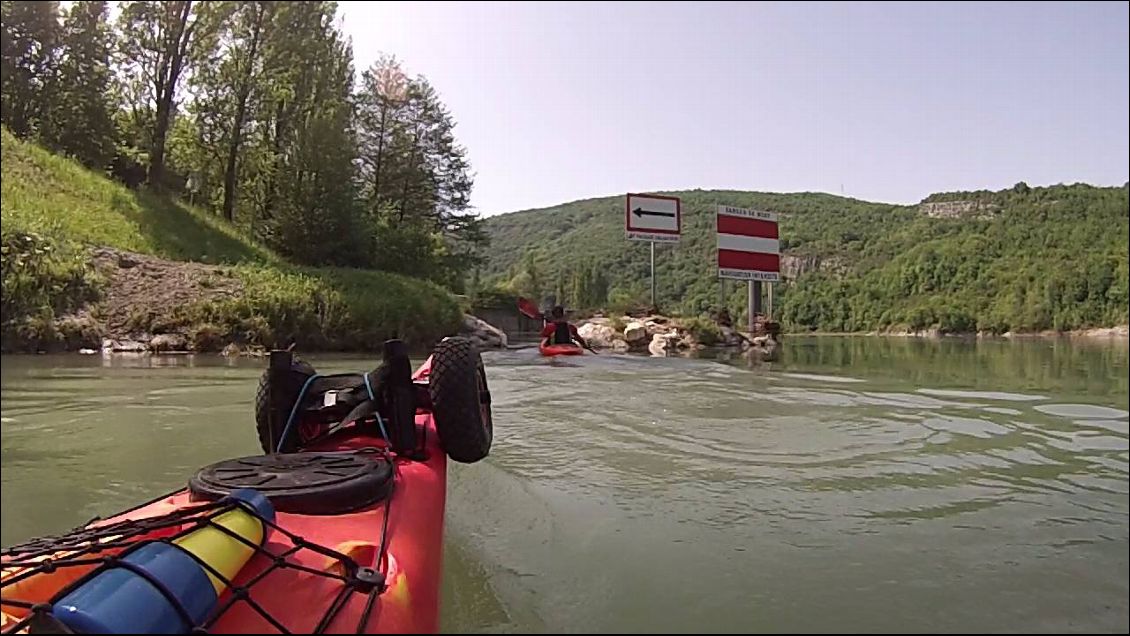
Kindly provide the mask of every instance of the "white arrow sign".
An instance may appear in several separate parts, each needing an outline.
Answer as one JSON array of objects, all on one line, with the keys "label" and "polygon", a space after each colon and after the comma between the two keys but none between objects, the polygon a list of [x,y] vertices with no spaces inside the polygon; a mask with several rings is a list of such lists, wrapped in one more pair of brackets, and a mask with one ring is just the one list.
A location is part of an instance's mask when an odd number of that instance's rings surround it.
[{"label": "white arrow sign", "polygon": [[678,242],[681,234],[681,202],[679,198],[656,195],[629,194],[626,199],[625,218],[626,237],[630,240],[643,240],[655,242]]}]

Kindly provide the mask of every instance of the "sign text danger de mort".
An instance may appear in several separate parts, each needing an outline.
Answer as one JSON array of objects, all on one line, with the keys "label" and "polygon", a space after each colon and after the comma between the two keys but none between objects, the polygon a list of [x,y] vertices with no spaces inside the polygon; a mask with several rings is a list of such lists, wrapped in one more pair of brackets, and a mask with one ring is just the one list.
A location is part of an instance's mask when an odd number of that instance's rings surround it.
[{"label": "sign text danger de mort", "polygon": [[716,218],[718,275],[722,278],[757,281],[779,281],[780,263],[780,253],[778,221],[776,212],[736,208],[719,204]]}]

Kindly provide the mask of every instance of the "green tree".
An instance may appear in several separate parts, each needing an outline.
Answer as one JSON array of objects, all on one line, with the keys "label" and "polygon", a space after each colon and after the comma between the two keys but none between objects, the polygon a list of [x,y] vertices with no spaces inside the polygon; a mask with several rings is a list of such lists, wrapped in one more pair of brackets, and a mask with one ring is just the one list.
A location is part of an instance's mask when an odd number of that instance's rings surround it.
[{"label": "green tree", "polygon": [[[718,203],[780,212],[780,235],[788,241],[783,264],[786,281],[775,288],[775,314],[789,329],[860,330],[918,327],[957,331],[986,330],[1069,329],[1126,323],[1126,264],[1130,230],[1126,187],[1100,188],[1081,184],[1054,187],[932,194],[926,202],[964,202],[969,207],[956,218],[930,218],[920,206],[890,206],[820,194],[780,194],[700,190],[681,193],[685,229],[679,247],[657,256],[659,297],[675,301],[664,309],[695,315],[719,303],[713,215]],[[583,200],[550,208],[489,217],[486,222],[492,243],[491,260],[482,267],[487,284],[501,276],[529,249],[567,273],[573,304],[586,308],[630,306],[633,301],[646,302],[648,285],[647,251],[624,244],[622,197]],[[722,302],[737,317],[745,304],[744,285],[732,285]],[[607,278],[607,298],[602,301],[599,281],[590,268],[594,263]]]},{"label": "green tree", "polygon": [[128,94],[133,98],[133,110],[143,117],[148,157],[148,180],[154,186],[163,187],[165,183],[166,157],[166,144],[175,114],[181,81],[195,63],[213,53],[216,23],[201,19],[200,3],[187,0],[137,1],[123,3],[119,23],[123,81],[129,87]]},{"label": "green tree", "polygon": [[463,147],[455,140],[453,119],[425,77],[408,78],[396,58],[382,57],[362,74],[361,88],[356,94],[361,192],[367,216],[380,230],[374,234],[376,252],[385,252],[388,245],[401,241],[393,234],[433,237],[426,243],[435,247],[429,254],[417,254],[418,259],[401,259],[402,266],[432,272],[432,277],[453,287],[460,287],[465,273],[480,263],[487,238],[481,220],[469,210],[470,191],[473,183]]},{"label": "green tree", "polygon": [[357,96],[359,154],[363,196],[371,215],[381,215],[381,205],[392,200],[389,192],[388,174],[394,169],[389,165],[404,158],[393,155],[394,140],[400,141],[406,134],[404,113],[409,97],[409,81],[396,58],[382,55],[375,63],[363,72],[361,79],[361,89]]},{"label": "green tree", "polygon": [[233,218],[237,183],[237,163],[248,117],[248,103],[261,65],[260,61],[264,31],[269,20],[268,13],[272,9],[269,2],[238,3],[233,22],[231,51],[226,61],[230,61],[236,88],[235,104],[225,165],[223,214],[230,222]]},{"label": "green tree", "polygon": [[113,119],[110,101],[111,74],[110,57],[113,44],[113,37],[108,21],[107,3],[99,0],[72,3],[63,25],[62,56],[58,76],[57,98],[52,109],[53,122],[51,136],[44,142],[61,152],[73,156],[88,167],[99,170],[106,170],[115,152],[117,132]]},{"label": "green tree", "polygon": [[[571,305],[569,282],[563,269],[559,269],[556,278],[554,293],[557,303],[563,305]],[[475,271],[478,272],[478,267]]]},{"label": "green tree", "polygon": [[337,5],[331,2],[292,2],[279,7],[275,19],[289,26],[265,45],[266,62],[275,73],[260,112],[260,126],[266,133],[268,176],[263,181],[266,237],[279,251],[299,262],[357,266],[366,264],[370,255],[363,242],[365,231],[359,212],[354,161],[357,155],[351,97],[354,75],[351,46],[334,26]]},{"label": "green tree", "polygon": [[594,263],[591,267],[590,272],[591,281],[589,285],[590,298],[588,300],[588,306],[593,307],[599,307],[604,305],[608,300],[609,283],[602,268],[598,265]]},{"label": "green tree", "polygon": [[56,95],[61,33],[58,1],[22,1],[4,0],[0,5],[0,120],[15,134],[22,137],[49,136],[53,133],[49,128],[50,120],[43,116],[51,111]]},{"label": "green tree", "polygon": [[537,262],[536,254],[531,251],[525,254],[522,263],[522,273],[524,277],[524,283],[522,291],[537,301],[541,301],[541,297],[544,292],[544,281],[541,269]]}]

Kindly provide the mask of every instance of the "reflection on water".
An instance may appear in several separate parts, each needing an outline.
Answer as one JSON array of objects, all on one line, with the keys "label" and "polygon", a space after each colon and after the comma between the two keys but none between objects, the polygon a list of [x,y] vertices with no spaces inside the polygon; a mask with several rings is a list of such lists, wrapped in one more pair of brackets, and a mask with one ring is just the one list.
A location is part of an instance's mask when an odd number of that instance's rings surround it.
[{"label": "reflection on water", "polygon": [[[943,342],[858,338],[788,338],[780,362],[765,365],[704,359],[585,356],[560,364],[524,350],[485,355],[495,400],[495,449],[487,463],[450,467],[443,626],[446,631],[977,631],[1126,631],[1128,626],[1128,375],[1126,346],[1089,347],[1063,342]],[[132,361],[42,357],[3,360],[3,543],[66,527],[183,483],[196,467],[226,456],[256,452],[249,403],[263,361],[226,361],[209,357]],[[372,359],[312,357],[325,370],[369,368]]]}]

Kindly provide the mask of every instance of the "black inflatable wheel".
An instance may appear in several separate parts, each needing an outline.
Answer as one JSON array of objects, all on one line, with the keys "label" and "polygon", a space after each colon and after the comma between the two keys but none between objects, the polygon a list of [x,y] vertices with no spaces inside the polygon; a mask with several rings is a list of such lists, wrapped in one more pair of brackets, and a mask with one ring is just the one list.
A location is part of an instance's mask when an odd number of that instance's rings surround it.
[{"label": "black inflatable wheel", "polygon": [[190,481],[189,487],[195,499],[216,500],[239,488],[254,488],[266,496],[277,511],[301,514],[338,514],[359,509],[387,498],[393,483],[392,465],[380,455],[361,453],[324,453],[300,452],[287,454],[271,454],[227,460],[202,468]]},{"label": "black inflatable wheel", "polygon": [[493,427],[486,373],[479,353],[471,341],[465,338],[448,338],[437,345],[433,352],[429,388],[435,422],[440,441],[447,454],[452,460],[463,463],[473,463],[486,457],[490,451],[493,435]]},{"label": "black inflatable wheel", "polygon": [[[265,370],[260,379],[257,391],[255,405],[255,417],[257,432],[261,447],[266,453],[276,452],[273,444],[277,444],[283,432],[282,427],[286,425],[284,421],[278,424],[279,430],[272,430],[270,418],[269,397],[269,370]],[[309,363],[299,360],[293,360],[291,367],[292,371],[308,376],[315,374],[315,370]],[[291,441],[284,445],[282,452],[292,452],[297,449],[299,442],[299,434],[291,435]],[[287,403],[293,403],[301,387],[294,389]]]}]

